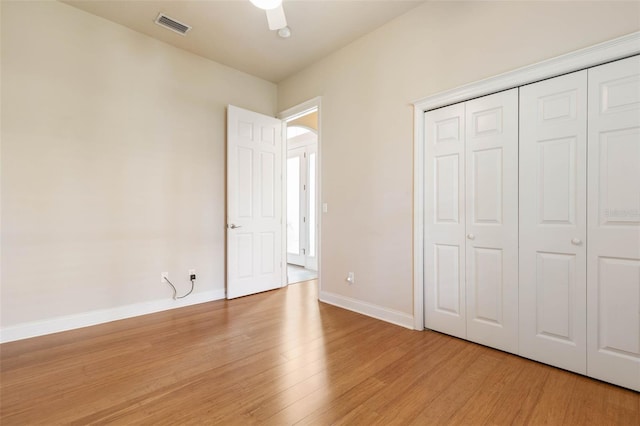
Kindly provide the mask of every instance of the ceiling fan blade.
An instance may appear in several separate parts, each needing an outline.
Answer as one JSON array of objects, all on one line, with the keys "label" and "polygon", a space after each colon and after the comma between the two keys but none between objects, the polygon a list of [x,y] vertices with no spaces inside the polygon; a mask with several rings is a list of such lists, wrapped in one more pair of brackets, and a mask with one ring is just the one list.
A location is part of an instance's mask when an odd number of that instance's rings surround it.
[{"label": "ceiling fan blade", "polygon": [[269,28],[271,30],[278,30],[287,26],[286,18],[282,4],[276,8],[272,9],[266,10],[266,12]]}]

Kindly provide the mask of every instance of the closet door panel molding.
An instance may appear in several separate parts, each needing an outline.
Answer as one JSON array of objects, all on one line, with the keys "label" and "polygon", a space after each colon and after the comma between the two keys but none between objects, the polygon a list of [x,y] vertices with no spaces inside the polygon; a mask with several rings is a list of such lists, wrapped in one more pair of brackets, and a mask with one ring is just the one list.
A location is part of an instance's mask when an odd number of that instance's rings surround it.
[{"label": "closet door panel molding", "polygon": [[587,70],[524,86],[520,88],[520,133],[519,192],[520,241],[519,262],[520,355],[580,373],[586,374],[586,185]]},{"label": "closet door panel molding", "polygon": [[588,195],[589,199],[587,292],[588,326],[587,368],[588,375],[640,391],[640,56],[630,58],[589,69],[589,124]]},{"label": "closet door panel molding", "polygon": [[465,255],[465,231],[464,212],[465,208],[464,181],[465,160],[464,156],[465,130],[464,125],[465,109],[464,104],[458,104],[425,113],[425,161],[427,168],[425,175],[425,245],[424,249],[425,287],[425,327],[466,339],[466,299],[464,259]]},{"label": "closet door panel molding", "polygon": [[516,88],[466,102],[466,233],[467,339],[514,353],[518,351],[518,158],[518,93]]}]

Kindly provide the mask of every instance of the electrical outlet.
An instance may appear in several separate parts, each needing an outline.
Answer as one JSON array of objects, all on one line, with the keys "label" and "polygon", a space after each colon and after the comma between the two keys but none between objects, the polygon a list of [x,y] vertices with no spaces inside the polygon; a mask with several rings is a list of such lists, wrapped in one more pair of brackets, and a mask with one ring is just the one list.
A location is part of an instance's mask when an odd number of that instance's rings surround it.
[{"label": "electrical outlet", "polygon": [[196,279],[196,273],[195,269],[189,269],[188,271],[189,279],[192,281]]},{"label": "electrical outlet", "polygon": [[164,283],[167,281],[164,279],[168,279],[168,272],[161,272],[161,282]]},{"label": "electrical outlet", "polygon": [[349,272],[347,277],[346,280],[349,284],[354,284],[355,282],[355,276],[354,272]]}]

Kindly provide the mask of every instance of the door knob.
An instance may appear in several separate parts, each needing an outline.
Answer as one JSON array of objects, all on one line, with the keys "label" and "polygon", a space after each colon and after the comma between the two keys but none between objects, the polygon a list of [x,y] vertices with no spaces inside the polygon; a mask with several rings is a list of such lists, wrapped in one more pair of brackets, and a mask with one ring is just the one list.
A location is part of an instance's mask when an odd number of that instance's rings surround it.
[{"label": "door knob", "polygon": [[228,227],[231,229],[235,229],[240,228],[243,226],[232,224],[231,223]]},{"label": "door knob", "polygon": [[582,244],[582,240],[578,238],[573,238],[571,241],[572,244],[575,245],[580,245]]},{"label": "door knob", "polygon": [[471,233],[467,235],[467,237],[469,240],[473,240],[475,239],[475,235]]}]

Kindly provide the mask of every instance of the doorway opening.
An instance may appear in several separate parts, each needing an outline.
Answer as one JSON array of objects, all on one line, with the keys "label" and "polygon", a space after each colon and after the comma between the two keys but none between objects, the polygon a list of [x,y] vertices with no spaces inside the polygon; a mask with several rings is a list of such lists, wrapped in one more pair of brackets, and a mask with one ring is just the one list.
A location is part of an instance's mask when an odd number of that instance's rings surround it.
[{"label": "doorway opening", "polygon": [[319,203],[318,154],[318,106],[290,117],[285,117],[286,127],[286,234],[287,282],[290,284],[318,278],[318,239],[319,232],[318,207]]}]

